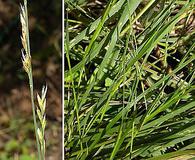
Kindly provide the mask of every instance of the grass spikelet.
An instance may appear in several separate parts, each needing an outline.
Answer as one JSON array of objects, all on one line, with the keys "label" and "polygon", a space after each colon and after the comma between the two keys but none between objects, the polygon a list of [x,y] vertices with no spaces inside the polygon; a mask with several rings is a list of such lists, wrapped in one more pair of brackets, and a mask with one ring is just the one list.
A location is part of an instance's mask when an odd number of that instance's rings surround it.
[{"label": "grass spikelet", "polygon": [[24,6],[21,5],[20,22],[21,20],[22,30],[22,34],[21,38],[23,47],[26,53],[27,53],[27,24],[26,20],[27,18],[25,14],[25,11]]},{"label": "grass spikelet", "polygon": [[41,98],[39,94],[37,94],[37,96],[38,106],[36,112],[37,110],[37,115],[38,115],[41,126],[40,124],[40,129],[38,126],[37,130],[39,141],[41,145],[41,153],[44,160],[45,154],[45,143],[44,134],[46,123],[46,117],[45,112],[46,104],[46,100],[47,86],[43,86],[42,91],[42,93]]},{"label": "grass spikelet", "polygon": [[28,54],[24,54],[24,49],[21,50],[22,54],[22,59],[23,67],[27,74],[31,73],[30,72],[31,64],[31,58]]}]

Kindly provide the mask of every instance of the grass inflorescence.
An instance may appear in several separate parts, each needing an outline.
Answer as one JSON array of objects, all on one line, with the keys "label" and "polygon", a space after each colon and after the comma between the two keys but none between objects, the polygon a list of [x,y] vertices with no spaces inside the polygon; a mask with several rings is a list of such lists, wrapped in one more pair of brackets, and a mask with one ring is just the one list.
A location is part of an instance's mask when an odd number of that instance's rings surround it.
[{"label": "grass inflorescence", "polygon": [[[44,160],[45,158],[45,143],[44,132],[46,124],[45,110],[46,104],[46,98],[47,86],[44,87],[43,86],[41,98],[37,93],[38,106],[36,110],[35,105],[35,100],[34,93],[33,80],[32,67],[32,63],[30,49],[29,31],[28,22],[28,15],[27,4],[27,0],[24,0],[24,5],[21,5],[20,18],[21,23],[22,27],[22,34],[21,39],[23,47],[22,51],[21,49],[22,55],[22,59],[23,67],[26,73],[28,74],[30,91],[31,97],[32,108],[34,124],[36,140],[37,147],[38,153],[38,159],[40,160]],[[38,115],[38,117],[40,121],[40,125],[38,125],[36,116]],[[37,111],[37,115],[36,115],[36,111]]]}]

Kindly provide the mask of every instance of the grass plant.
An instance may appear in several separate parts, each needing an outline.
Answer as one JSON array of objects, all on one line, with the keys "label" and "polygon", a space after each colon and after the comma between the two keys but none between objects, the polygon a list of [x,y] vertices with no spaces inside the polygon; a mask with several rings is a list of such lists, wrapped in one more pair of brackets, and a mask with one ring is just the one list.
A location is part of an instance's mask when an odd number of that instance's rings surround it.
[{"label": "grass plant", "polygon": [[[27,0],[24,0],[24,5],[21,5],[20,19],[22,27],[22,34],[21,39],[23,47],[22,51],[21,49],[22,55],[22,59],[23,67],[26,73],[28,74],[30,91],[31,97],[32,109],[34,124],[36,141],[38,153],[38,159],[40,160],[44,160],[45,158],[45,147],[44,132],[46,124],[45,112],[46,102],[46,97],[47,87],[44,87],[43,86],[41,98],[38,94],[37,97],[39,107],[35,108],[35,101],[34,92],[33,81],[32,66],[30,48],[29,32],[28,21],[28,15],[27,4]],[[40,128],[37,122],[37,115],[38,115],[40,122]],[[37,110],[37,114],[36,116],[36,112]]]},{"label": "grass plant", "polygon": [[[65,159],[167,159],[183,155],[189,151],[194,156],[195,143],[194,139],[195,131],[194,123],[195,99],[195,72],[194,61],[195,63],[194,44],[194,11],[195,1],[165,0],[150,1],[140,0],[121,0],[119,1],[111,0],[104,2],[94,2],[66,0],[65,4],[67,8],[65,19],[65,61],[67,65],[65,65],[65,106],[64,110],[65,114]],[[98,8],[104,7],[104,11]]]}]

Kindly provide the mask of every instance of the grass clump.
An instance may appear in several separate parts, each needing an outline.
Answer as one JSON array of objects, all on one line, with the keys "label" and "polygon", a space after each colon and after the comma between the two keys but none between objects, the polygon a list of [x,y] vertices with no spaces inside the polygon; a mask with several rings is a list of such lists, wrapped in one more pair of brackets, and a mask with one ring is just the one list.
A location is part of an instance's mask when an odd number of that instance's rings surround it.
[{"label": "grass clump", "polygon": [[[45,110],[46,104],[46,98],[47,86],[44,87],[43,86],[41,98],[37,93],[38,106],[36,110],[35,106],[35,102],[34,91],[33,83],[32,66],[30,48],[29,32],[28,23],[28,15],[27,4],[27,0],[24,0],[24,5],[21,5],[20,19],[22,27],[22,34],[21,39],[23,47],[22,52],[22,59],[23,67],[26,73],[28,74],[30,91],[31,97],[32,108],[34,124],[36,140],[38,153],[38,159],[40,160],[44,160],[45,158],[45,145],[44,132],[46,124]],[[37,117],[38,114],[38,117],[40,121],[40,125],[38,125],[36,117]],[[36,111],[37,111],[37,115],[36,115]]]},{"label": "grass clump", "polygon": [[170,1],[162,0],[153,1],[137,0],[122,0],[118,1],[112,0],[105,2],[100,1],[96,2],[79,1],[78,5],[75,1],[64,1],[67,7],[65,23],[65,106],[65,159],[146,159],[148,158],[167,159],[179,156],[186,155],[188,150],[194,157],[195,135],[194,121],[195,91],[195,69],[194,64],[195,60],[194,47],[194,1],[184,1],[174,0]]}]

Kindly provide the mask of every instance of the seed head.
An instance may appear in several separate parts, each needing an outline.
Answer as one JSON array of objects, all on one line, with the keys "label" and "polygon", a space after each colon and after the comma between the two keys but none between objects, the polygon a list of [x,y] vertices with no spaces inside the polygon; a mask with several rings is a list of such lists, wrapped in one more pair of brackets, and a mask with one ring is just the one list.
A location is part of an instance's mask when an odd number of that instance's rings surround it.
[{"label": "seed head", "polygon": [[41,97],[38,93],[37,96],[38,106],[36,112],[37,110],[37,114],[40,121],[40,129],[38,126],[37,132],[39,141],[41,145],[41,150],[45,152],[45,145],[44,132],[46,124],[45,107],[46,109],[46,100],[47,86],[43,86],[42,91]]},{"label": "seed head", "polygon": [[20,19],[22,27],[22,34],[21,39],[23,47],[26,53],[28,53],[27,46],[27,30],[28,32],[27,25],[27,18],[24,6],[20,5],[21,6]]},{"label": "seed head", "polygon": [[29,54],[25,54],[24,51],[24,49],[21,50],[22,54],[22,59],[23,67],[27,74],[28,73],[29,74],[30,73],[31,63],[31,58]]},{"label": "seed head", "polygon": [[22,61],[24,70],[29,74],[30,73],[31,65],[31,58],[30,54],[28,50],[28,25],[27,23],[28,19],[26,9],[27,11],[26,6],[26,1],[24,1],[24,6],[22,5],[20,5],[21,10],[20,13],[20,19],[22,27],[22,34],[21,38],[23,49],[21,50],[22,54]]},{"label": "seed head", "polygon": [[47,86],[43,86],[42,90],[42,94],[40,97],[38,93],[37,95],[37,99],[39,108],[38,106],[37,108],[37,114],[39,118],[41,125],[41,126],[44,131],[46,124],[45,110],[46,106],[46,100]]}]

